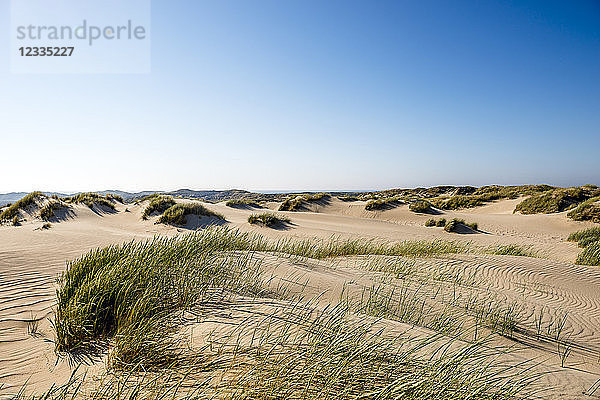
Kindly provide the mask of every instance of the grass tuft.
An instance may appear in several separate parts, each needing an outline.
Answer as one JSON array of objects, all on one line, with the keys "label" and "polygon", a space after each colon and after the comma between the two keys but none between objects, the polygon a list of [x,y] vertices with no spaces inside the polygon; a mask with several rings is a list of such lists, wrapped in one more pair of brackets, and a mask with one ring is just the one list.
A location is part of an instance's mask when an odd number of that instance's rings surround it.
[{"label": "grass tuft", "polygon": [[540,213],[547,214],[561,212],[576,206],[580,202],[587,200],[590,195],[590,191],[580,187],[574,187],[572,188],[562,188],[534,195],[524,200],[516,206],[515,211],[524,214],[536,214]]},{"label": "grass tuft", "polygon": [[225,205],[232,208],[247,208],[252,207],[259,208],[261,207],[260,203],[255,200],[246,198],[243,198],[239,199],[232,199],[227,201]]},{"label": "grass tuft", "polygon": [[583,202],[567,214],[568,217],[576,221],[591,221],[596,223],[600,223],[600,196],[589,199]]},{"label": "grass tuft", "polygon": [[437,220],[432,218],[426,221],[425,226],[428,227],[443,227],[445,231],[449,232],[453,232],[460,233],[462,227],[464,231],[465,227],[473,231],[478,231],[478,223],[474,222],[470,223],[465,222],[463,219],[459,219],[455,218],[449,221],[444,218]]},{"label": "grass tuft", "polygon": [[38,191],[30,193],[14,203],[7,207],[0,215],[0,221],[6,221],[13,220],[16,216],[18,221],[19,212],[34,204],[46,196],[42,193]]},{"label": "grass tuft", "polygon": [[514,244],[509,244],[507,245],[500,245],[489,247],[487,252],[490,254],[497,255],[525,256],[526,257],[538,257],[538,253],[530,246],[522,246]]},{"label": "grass tuft", "polygon": [[[178,398],[179,383],[171,393],[160,379],[170,379],[172,371],[182,371],[186,386],[199,395],[185,398],[213,398],[215,393],[223,393],[230,399],[288,398],[293,399],[402,399],[505,400],[528,396],[535,376],[527,372],[529,367],[521,362],[513,367],[497,359],[506,349],[493,349],[484,339],[468,343],[433,333],[417,338],[409,332],[386,335],[377,319],[368,317],[420,320],[424,303],[403,289],[395,294],[368,287],[358,304],[350,295],[340,304],[320,309],[309,303],[279,301],[273,305],[274,312],[261,312],[256,323],[243,305],[245,318],[228,333],[213,332],[200,353],[192,353],[190,360],[174,337],[184,311],[202,310],[222,313],[230,302],[214,303],[227,295],[244,296],[252,302],[254,297],[278,297],[265,289],[268,282],[260,277],[260,267],[251,251],[269,251],[323,257],[342,254],[399,253],[419,253],[424,248],[440,250],[458,249],[438,242],[389,245],[364,240],[300,241],[289,239],[271,242],[259,235],[218,227],[170,238],[157,237],[145,242],[132,242],[95,250],[70,263],[59,279],[57,310],[54,324],[57,352],[100,351],[109,348],[109,367],[119,370],[151,372],[150,376],[158,376],[157,386],[128,384],[122,379],[113,390],[101,383],[97,398],[149,398]],[[516,307],[490,307],[480,311],[475,303],[471,306],[485,325],[502,334],[509,335],[515,330]],[[454,315],[447,309],[430,322],[443,331]],[[75,398],[72,390],[64,398]]]},{"label": "grass tuft", "polygon": [[586,246],[583,251],[579,254],[577,258],[576,263],[581,265],[600,266],[600,241],[594,241]]},{"label": "grass tuft", "polygon": [[187,222],[187,215],[194,215],[212,217],[222,220],[226,219],[221,215],[210,210],[198,203],[180,203],[172,206],[165,211],[158,220],[159,223],[184,226]]},{"label": "grass tuft", "polygon": [[49,221],[56,218],[56,212],[63,209],[67,209],[67,205],[59,201],[53,199],[40,209],[39,214],[40,218],[45,221]]},{"label": "grass tuft", "polygon": [[568,241],[572,241],[577,242],[579,247],[583,247],[584,249],[578,256],[576,260],[577,264],[585,265],[600,266],[600,228],[595,227],[572,233],[568,236]]},{"label": "grass tuft", "polygon": [[171,196],[165,195],[157,195],[151,197],[148,206],[144,210],[142,215],[142,219],[147,219],[150,215],[154,213],[158,213],[162,214],[168,209],[176,204],[175,200]]},{"label": "grass tuft", "polygon": [[365,206],[365,210],[373,211],[374,210],[384,210],[393,208],[403,204],[399,197],[394,196],[392,197],[383,198],[377,199],[372,199],[368,201]]},{"label": "grass tuft", "polygon": [[331,197],[331,195],[327,193],[318,193],[312,194],[301,195],[289,198],[283,201],[279,208],[279,211],[299,211],[306,207],[307,203],[313,203],[317,202],[328,201]]},{"label": "grass tuft", "polygon": [[591,228],[575,232],[569,235],[567,240],[570,241],[577,242],[579,247],[585,247],[595,241],[600,241],[600,227]]},{"label": "grass tuft", "polygon": [[416,213],[429,213],[433,212],[431,205],[432,204],[427,201],[423,200],[416,200],[418,201],[411,202],[409,205],[409,210]]},{"label": "grass tuft", "polygon": [[84,204],[91,209],[95,206],[100,206],[105,207],[111,210],[115,210],[114,202],[118,201],[122,202],[122,199],[118,196],[108,194],[105,196],[95,193],[89,192],[91,193],[81,193],[77,195],[65,198],[63,200],[68,203],[80,204]]},{"label": "grass tuft", "polygon": [[263,225],[269,227],[273,227],[280,226],[285,224],[289,224],[291,221],[287,216],[280,215],[273,213],[264,213],[260,214],[253,214],[248,217],[248,223],[253,224],[258,224]]}]

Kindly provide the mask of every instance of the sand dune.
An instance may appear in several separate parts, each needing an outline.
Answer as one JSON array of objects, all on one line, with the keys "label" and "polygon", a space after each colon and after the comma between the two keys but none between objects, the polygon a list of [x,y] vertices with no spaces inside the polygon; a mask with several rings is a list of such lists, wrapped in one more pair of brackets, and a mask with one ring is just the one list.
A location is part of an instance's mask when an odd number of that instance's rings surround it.
[{"label": "sand dune", "polygon": [[[583,395],[600,377],[598,359],[600,352],[600,268],[572,265],[580,249],[565,240],[569,233],[592,225],[568,220],[562,214],[525,216],[511,213],[517,200],[505,200],[467,211],[446,212],[435,217],[458,218],[478,222],[482,233],[464,235],[448,233],[439,228],[426,228],[423,223],[431,216],[412,213],[404,206],[384,211],[365,211],[363,202],[343,202],[333,197],[328,203],[312,205],[309,212],[283,212],[293,221],[287,229],[272,229],[247,224],[247,217],[258,210],[226,207],[224,203],[204,205],[209,209],[224,215],[227,225],[241,230],[258,232],[267,237],[367,237],[393,241],[423,239],[438,239],[468,241],[479,246],[510,243],[529,246],[540,252],[543,258],[465,254],[422,259],[405,259],[415,271],[413,281],[455,270],[477,278],[476,283],[459,287],[459,293],[475,295],[485,299],[499,299],[506,304],[514,304],[527,329],[516,333],[513,339],[499,338],[503,345],[519,345],[522,349],[519,357],[529,357],[540,361],[540,369],[560,371],[544,378],[553,389],[545,398],[577,399],[591,397]],[[66,360],[58,358],[54,352],[52,325],[56,278],[65,268],[65,261],[75,259],[91,249],[111,244],[185,232],[184,228],[155,224],[156,216],[144,221],[141,217],[145,203],[118,205],[115,213],[98,212],[82,205],[74,205],[70,216],[46,230],[38,230],[42,222],[31,217],[19,227],[0,226],[0,384],[0,396],[14,393],[28,380],[28,391],[39,392],[68,379],[73,369]],[[339,299],[343,289],[360,290],[382,281],[394,284],[380,272],[363,269],[364,257],[351,257],[329,260],[292,259],[258,254],[272,276],[306,283],[306,295],[321,295],[320,302],[325,305]],[[546,324],[559,316],[568,315],[564,329],[572,346],[572,356],[568,359],[567,368],[561,368],[554,342],[532,340],[536,318],[541,313]],[[443,307],[442,295],[456,294],[456,287],[440,278],[427,283],[431,295],[426,302],[434,307]],[[192,324],[196,340],[201,341],[207,326]],[[410,329],[408,324],[389,322],[388,329]],[[104,369],[101,362],[87,367],[92,375]],[[277,204],[271,203],[267,208],[276,209]],[[37,328],[29,320],[38,320]]]}]

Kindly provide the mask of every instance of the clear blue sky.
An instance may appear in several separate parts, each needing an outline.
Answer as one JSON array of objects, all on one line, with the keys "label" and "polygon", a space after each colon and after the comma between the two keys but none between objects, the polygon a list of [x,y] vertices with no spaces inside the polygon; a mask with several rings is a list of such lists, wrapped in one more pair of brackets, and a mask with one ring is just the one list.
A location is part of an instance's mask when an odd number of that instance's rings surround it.
[{"label": "clear blue sky", "polygon": [[[0,192],[40,190],[74,191],[112,189],[134,190],[191,188],[198,189],[300,190],[369,189],[455,184],[503,184],[546,183],[559,185],[600,184],[600,1],[239,1],[152,1],[152,66],[150,74],[97,74],[31,75],[10,73],[8,37],[0,37],[0,178]],[[7,33],[10,9],[6,0],[0,4],[0,26]]]}]

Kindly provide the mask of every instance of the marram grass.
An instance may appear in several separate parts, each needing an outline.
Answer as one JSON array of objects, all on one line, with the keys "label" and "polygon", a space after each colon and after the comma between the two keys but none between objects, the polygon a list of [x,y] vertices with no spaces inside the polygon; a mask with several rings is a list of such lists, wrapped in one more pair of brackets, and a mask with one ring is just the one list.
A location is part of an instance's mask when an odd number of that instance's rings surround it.
[{"label": "marram grass", "polygon": [[172,196],[164,195],[157,195],[149,198],[150,201],[148,205],[144,210],[142,216],[143,219],[147,219],[151,215],[154,213],[162,214],[171,207],[175,205],[176,203]]},{"label": "marram grass", "polygon": [[37,190],[36,192],[29,193],[29,194],[12,204],[1,213],[0,214],[0,221],[14,220],[15,216],[18,219],[19,212],[24,209],[32,205],[41,199],[47,196]]},{"label": "marram grass", "polygon": [[575,263],[583,265],[600,266],[600,228],[595,227],[572,233],[568,238],[568,241],[573,241],[577,242],[579,247],[583,247],[584,249],[578,256]]},{"label": "marram grass", "polygon": [[159,223],[174,225],[185,225],[187,222],[187,215],[193,215],[213,217],[224,220],[223,216],[208,209],[201,204],[194,202],[196,203],[179,203],[172,206],[165,210],[158,220]]},{"label": "marram grass", "polygon": [[[171,238],[158,237],[145,242],[131,242],[95,250],[70,263],[59,279],[58,300],[54,325],[56,332],[56,349],[60,352],[99,354],[108,349],[109,369],[131,373],[152,372],[150,382],[137,379],[129,383],[102,382],[93,393],[69,398],[208,398],[215,392],[227,399],[482,399],[511,399],[528,392],[536,376],[519,365],[508,366],[495,360],[503,350],[494,350],[479,340],[454,347],[452,338],[434,333],[417,340],[402,334],[389,338],[381,332],[376,319],[355,318],[356,314],[422,323],[421,298],[402,290],[393,294],[375,287],[356,304],[346,298],[338,305],[320,309],[305,303],[291,304],[265,316],[258,325],[240,323],[227,337],[210,343],[200,352],[188,352],[176,332],[181,311],[196,309],[210,310],[215,304],[215,297],[278,298],[283,306],[285,293],[270,288],[268,280],[262,277],[260,259],[252,254],[257,251],[320,258],[366,254],[417,256],[428,256],[469,251],[469,245],[441,241],[388,243],[361,239],[293,240],[268,241],[261,235],[241,232],[224,227],[211,228]],[[426,325],[443,333],[456,332],[454,313],[427,315]],[[173,372],[185,375],[186,391],[178,392],[178,378],[172,376]],[[57,388],[45,398],[58,399],[63,388]],[[252,337],[251,343],[240,342],[240,337]],[[490,311],[485,314],[488,321],[494,314]],[[76,385],[63,390],[73,393]],[[207,380],[207,371],[215,373]]]},{"label": "marram grass", "polygon": [[268,227],[275,227],[277,226],[291,223],[291,220],[287,217],[283,215],[269,212],[258,214],[253,214],[248,217],[248,223],[262,225]]}]

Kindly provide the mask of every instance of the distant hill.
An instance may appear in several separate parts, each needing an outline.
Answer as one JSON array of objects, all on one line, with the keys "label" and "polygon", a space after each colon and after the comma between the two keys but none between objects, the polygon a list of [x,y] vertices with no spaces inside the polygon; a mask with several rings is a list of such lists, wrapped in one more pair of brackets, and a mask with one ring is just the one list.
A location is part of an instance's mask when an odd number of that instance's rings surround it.
[{"label": "distant hill", "polygon": [[[215,202],[245,197],[253,197],[257,196],[266,199],[274,199],[279,195],[257,194],[242,190],[235,189],[219,191],[215,190],[197,191],[189,189],[178,189],[180,190],[166,192],[158,191],[129,192],[118,190],[106,190],[96,192],[103,195],[110,194],[120,195],[124,200],[132,200],[156,193],[161,193],[178,197],[194,198],[203,199],[208,201]],[[29,193],[26,192],[13,192],[9,193],[0,194],[0,207],[10,203],[14,203]],[[72,196],[81,192],[73,193],[45,192],[43,193],[49,196],[54,195],[61,197]]]}]

